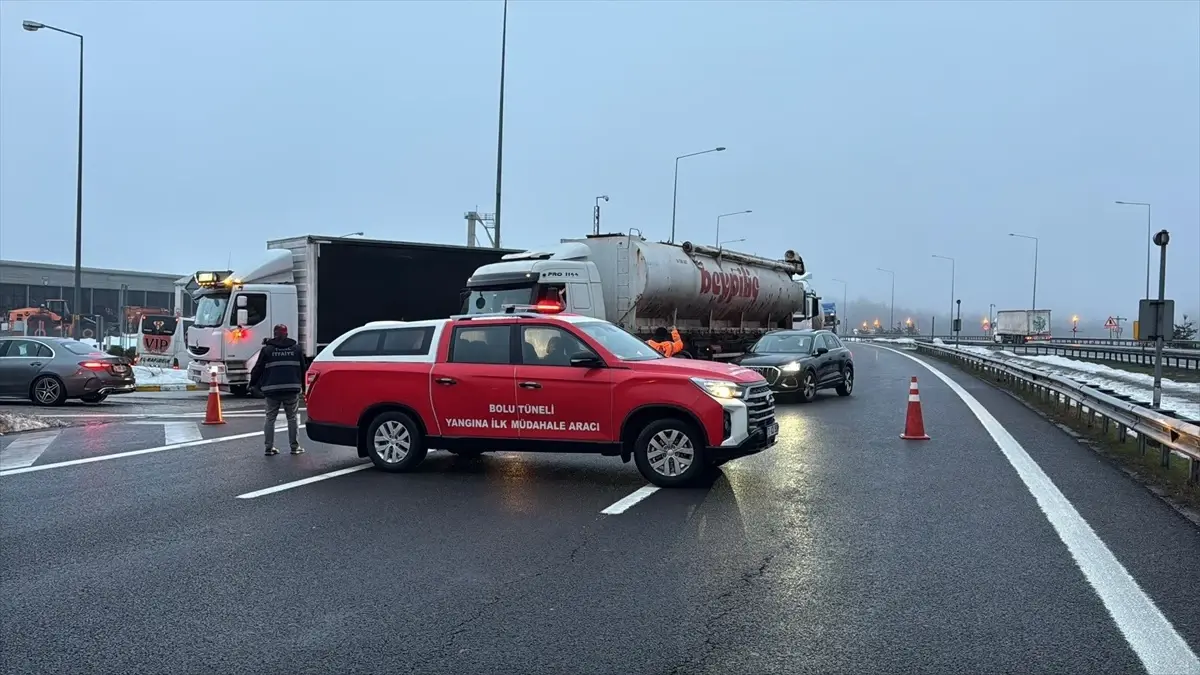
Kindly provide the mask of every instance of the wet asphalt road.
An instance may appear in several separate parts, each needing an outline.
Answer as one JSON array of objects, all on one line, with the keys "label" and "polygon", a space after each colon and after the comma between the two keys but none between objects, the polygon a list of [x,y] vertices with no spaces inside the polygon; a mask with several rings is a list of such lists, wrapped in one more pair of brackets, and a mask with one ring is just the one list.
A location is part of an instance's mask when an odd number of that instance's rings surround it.
[{"label": "wet asphalt road", "polygon": [[[645,484],[631,462],[584,456],[497,454],[472,462],[433,452],[418,473],[396,477],[369,469],[249,499],[237,496],[360,464],[353,451],[307,442],[307,455],[263,458],[259,436],[0,477],[0,673],[896,673],[1145,673],[1141,661],[1025,485],[959,397],[919,365],[893,352],[856,344],[857,390],[849,399],[826,393],[810,405],[780,407],[781,443],[763,454],[728,464],[710,487],[658,491],[618,516],[600,512]],[[1036,461],[1194,652],[1200,641],[1200,530],[1116,469],[998,390],[938,364],[981,402]],[[32,467],[163,445],[166,428],[106,417],[60,432]],[[908,378],[919,376],[929,442],[901,442]],[[196,427],[201,440],[256,432],[259,419],[234,413],[225,427]]]}]

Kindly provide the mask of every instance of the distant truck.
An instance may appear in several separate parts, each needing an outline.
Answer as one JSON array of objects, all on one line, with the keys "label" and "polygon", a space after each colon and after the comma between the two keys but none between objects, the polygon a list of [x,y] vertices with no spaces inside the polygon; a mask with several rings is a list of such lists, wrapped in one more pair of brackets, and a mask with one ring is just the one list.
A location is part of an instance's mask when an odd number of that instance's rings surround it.
[{"label": "distant truck", "polygon": [[187,368],[191,360],[186,344],[187,331],[194,321],[190,318],[184,318],[169,313],[141,315],[139,325],[140,341],[137,345],[137,365],[164,368]]},{"label": "distant truck", "polygon": [[340,335],[369,322],[383,320],[419,320],[449,317],[462,308],[462,285],[476,268],[498,261],[513,250],[307,235],[267,242],[267,260],[242,274],[229,271],[200,271],[194,274],[196,309],[193,325],[187,330],[188,379],[207,386],[215,375],[219,387],[239,396],[247,395],[251,367],[264,339],[271,338],[273,326],[283,323],[310,359]]},{"label": "distant truck", "polygon": [[733,358],[743,353],[767,331],[796,327],[822,328],[821,301],[809,285],[802,257],[789,249],[779,261],[685,242],[681,245],[649,242],[638,233],[590,235],[582,239],[564,239],[556,246],[505,255],[501,261],[479,267],[467,281],[464,314],[500,313],[506,305],[553,305],[569,313],[607,320],[644,340],[652,338],[656,328],[677,327],[685,344],[681,357],[703,359]]},{"label": "distant truck", "polygon": [[1051,335],[1051,310],[1001,310],[997,312],[994,328],[994,341],[1001,343],[1022,343],[1030,341],[1049,339]]}]

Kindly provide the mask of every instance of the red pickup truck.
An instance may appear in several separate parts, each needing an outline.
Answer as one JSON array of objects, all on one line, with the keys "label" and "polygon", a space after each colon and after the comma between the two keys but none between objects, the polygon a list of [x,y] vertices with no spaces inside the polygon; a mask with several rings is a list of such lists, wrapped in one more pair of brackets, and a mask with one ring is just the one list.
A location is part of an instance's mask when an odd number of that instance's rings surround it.
[{"label": "red pickup truck", "polygon": [[638,338],[607,322],[587,317],[519,310],[504,313],[412,322],[373,322],[340,336],[318,355],[306,373],[307,433],[313,441],[354,447],[380,469],[397,472],[411,470],[424,460],[428,449],[442,449],[472,457],[486,451],[583,452],[634,459],[641,473],[656,486],[671,487],[690,484],[713,466],[772,447],[778,434],[773,395],[762,376],[749,369],[715,362],[663,357]]}]

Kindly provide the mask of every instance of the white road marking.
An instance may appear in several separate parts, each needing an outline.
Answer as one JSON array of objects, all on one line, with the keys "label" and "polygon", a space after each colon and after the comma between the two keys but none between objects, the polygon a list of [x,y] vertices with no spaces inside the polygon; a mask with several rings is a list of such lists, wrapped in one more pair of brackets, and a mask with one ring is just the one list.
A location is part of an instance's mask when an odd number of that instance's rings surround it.
[{"label": "white road marking", "polygon": [[981,403],[944,373],[914,356],[886,347],[870,345],[879,349],[886,349],[918,363],[947,385],[968,407],[991,436],[1027,488],[1114,620],[1117,626],[1148,672],[1153,675],[1200,675],[1200,660],[1157,607],[1069,501],[1020,444]]},{"label": "white road marking", "polygon": [[[259,431],[161,446],[157,447],[91,457],[48,464],[10,469],[0,470],[0,477],[41,471],[129,457],[218,443],[228,441],[245,439],[263,435],[264,431]],[[275,428],[277,432],[286,430],[286,425]],[[302,429],[305,425],[301,424],[298,428]]]},{"label": "white road marking", "polygon": [[251,499],[279,492],[317,482],[364,470],[373,467],[372,462],[365,463],[315,476],[243,494],[236,497],[240,499]]},{"label": "white road marking", "polygon": [[203,437],[196,422],[184,421],[186,422],[166,422],[163,424],[164,428],[164,443],[168,445],[175,445],[203,439]]},{"label": "white road marking", "polygon": [[14,440],[0,452],[0,471],[22,468],[32,465],[60,434],[61,430],[23,434]]},{"label": "white road marking", "polygon": [[197,423],[189,421],[177,422],[159,422],[135,421],[128,424],[148,426],[162,426],[164,431],[164,444],[172,445],[200,440],[203,438]]},{"label": "white road marking", "polygon": [[636,504],[646,498],[660,489],[660,487],[648,485],[642,487],[608,507],[601,511],[602,514],[615,515],[623,513]]}]

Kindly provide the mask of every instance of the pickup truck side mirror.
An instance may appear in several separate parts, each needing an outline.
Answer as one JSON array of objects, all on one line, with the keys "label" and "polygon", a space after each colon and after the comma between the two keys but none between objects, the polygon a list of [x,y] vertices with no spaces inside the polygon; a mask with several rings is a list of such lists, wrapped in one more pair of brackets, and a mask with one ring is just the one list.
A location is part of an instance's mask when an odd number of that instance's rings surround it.
[{"label": "pickup truck side mirror", "polygon": [[818,356],[826,354],[830,351],[829,350],[828,348],[821,346],[823,347],[817,347],[815,354]]},{"label": "pickup truck side mirror", "polygon": [[605,366],[601,359],[591,352],[581,351],[571,356],[570,363],[571,367],[594,368],[601,368]]},{"label": "pickup truck side mirror", "polygon": [[238,326],[245,326],[248,322],[248,309],[238,309],[236,312],[236,322]]}]

